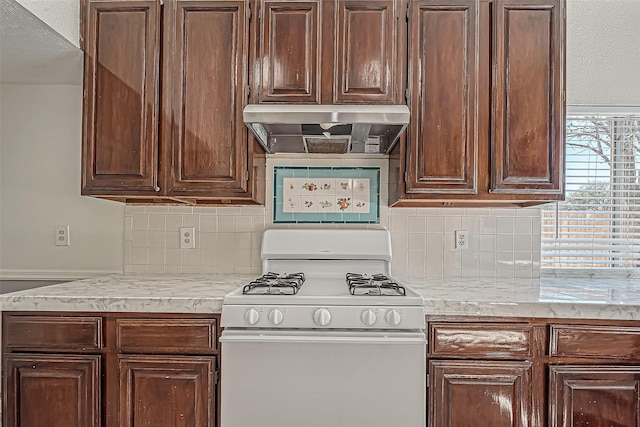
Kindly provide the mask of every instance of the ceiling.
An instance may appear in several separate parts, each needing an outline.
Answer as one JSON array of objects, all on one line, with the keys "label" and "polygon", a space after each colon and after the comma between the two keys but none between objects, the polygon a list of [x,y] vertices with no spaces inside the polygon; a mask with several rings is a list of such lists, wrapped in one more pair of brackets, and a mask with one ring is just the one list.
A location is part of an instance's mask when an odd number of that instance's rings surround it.
[{"label": "ceiling", "polygon": [[15,0],[0,0],[0,83],[47,84],[82,84],[82,72],[83,54],[80,48],[54,30]]}]

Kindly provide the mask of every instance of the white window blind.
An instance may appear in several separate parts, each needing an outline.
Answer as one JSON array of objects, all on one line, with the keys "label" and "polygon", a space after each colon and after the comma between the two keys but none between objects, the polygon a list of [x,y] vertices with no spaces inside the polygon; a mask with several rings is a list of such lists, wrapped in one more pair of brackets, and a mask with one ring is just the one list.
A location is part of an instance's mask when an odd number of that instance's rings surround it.
[{"label": "white window blind", "polygon": [[566,201],[544,206],[542,212],[542,230],[541,267],[564,268],[640,268],[640,116],[591,115],[587,116],[568,116],[566,126]]}]

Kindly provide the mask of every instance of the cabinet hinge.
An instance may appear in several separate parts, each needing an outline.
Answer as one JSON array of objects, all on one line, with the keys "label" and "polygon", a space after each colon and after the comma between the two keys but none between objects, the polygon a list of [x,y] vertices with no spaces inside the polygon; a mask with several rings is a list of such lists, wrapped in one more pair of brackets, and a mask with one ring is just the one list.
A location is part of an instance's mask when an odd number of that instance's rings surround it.
[{"label": "cabinet hinge", "polygon": [[426,376],[426,387],[429,388],[430,379],[430,375],[428,373]]},{"label": "cabinet hinge", "polygon": [[407,3],[406,10],[406,19],[408,23],[410,16],[410,7],[409,3]]},{"label": "cabinet hinge", "polygon": [[248,19],[251,20],[252,14],[250,5],[247,5],[248,15]]},{"label": "cabinet hinge", "polygon": [[404,175],[404,179],[405,183],[408,183],[408,172],[405,172]]},{"label": "cabinet hinge", "polygon": [[408,101],[410,98],[410,94],[411,92],[409,88],[406,88],[405,91],[405,99]]},{"label": "cabinet hinge", "polygon": [[247,169],[245,172],[245,181],[248,181],[249,179],[249,172]]},{"label": "cabinet hinge", "polygon": [[247,97],[248,99],[251,93],[251,89],[249,85],[247,85],[246,88],[246,90]]},{"label": "cabinet hinge", "polygon": [[163,6],[164,4],[164,0],[160,0],[159,2],[160,6]]},{"label": "cabinet hinge", "polygon": [[219,371],[215,370],[213,374],[213,385],[218,384],[219,378]]}]

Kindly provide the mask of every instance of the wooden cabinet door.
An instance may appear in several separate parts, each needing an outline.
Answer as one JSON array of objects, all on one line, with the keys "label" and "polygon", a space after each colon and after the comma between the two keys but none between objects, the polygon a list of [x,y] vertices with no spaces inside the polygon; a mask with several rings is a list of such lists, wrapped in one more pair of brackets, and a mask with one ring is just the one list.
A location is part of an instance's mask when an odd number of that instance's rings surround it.
[{"label": "wooden cabinet door", "polygon": [[480,426],[503,427],[524,427],[532,425],[532,397],[531,362],[442,361],[429,361],[429,391],[428,395],[429,413],[429,427],[475,427]]},{"label": "wooden cabinet door", "polygon": [[[397,41],[399,37],[398,1],[390,0],[339,0],[336,17],[336,70],[333,102],[339,104],[347,103],[394,104],[397,94],[396,79],[398,56]],[[324,26],[323,31],[331,30],[328,24]],[[406,22],[403,18],[402,23]]]},{"label": "wooden cabinet door", "polygon": [[163,93],[167,112],[165,119],[172,120],[163,140],[168,161],[167,195],[200,198],[232,198],[246,192],[248,179],[247,129],[242,120],[242,111],[246,103],[247,94],[248,34],[248,9],[245,0],[167,0],[165,4],[164,71]]},{"label": "wooden cabinet door", "polygon": [[491,192],[513,194],[534,194],[562,195],[564,191],[564,130],[565,126],[564,95],[564,0],[495,0],[494,5],[493,49],[494,61],[492,120]]},{"label": "wooden cabinet door", "polygon": [[640,366],[608,366],[604,365],[578,366],[552,366],[550,368],[550,394],[549,398],[550,422],[550,427],[640,427]]},{"label": "wooden cabinet door", "polygon": [[260,66],[258,82],[261,82],[258,99],[260,103],[267,102],[308,103],[320,104],[321,51],[322,35],[320,28],[320,18],[324,1],[275,1],[261,0],[260,5],[259,37],[260,41],[257,62]]},{"label": "wooden cabinet door", "polygon": [[9,354],[4,356],[4,369],[5,379],[4,426],[9,427],[100,427],[100,355],[65,355]]},{"label": "wooden cabinet door", "polygon": [[88,0],[83,4],[84,48],[85,53],[84,68],[82,195],[152,195],[159,191],[157,184],[158,154],[158,105],[160,37],[160,6],[158,0],[117,1]]},{"label": "wooden cabinet door", "polygon": [[478,134],[476,123],[478,104],[477,99],[479,66],[489,60],[478,56],[478,2],[474,0],[449,0],[445,2],[432,0],[418,0],[410,3],[408,61],[409,76],[411,119],[408,132],[407,174],[405,187],[407,193],[458,194],[475,194],[477,190]]},{"label": "wooden cabinet door", "polygon": [[216,417],[214,409],[216,404],[215,387],[217,371],[215,357],[183,356],[119,356],[120,385],[119,389],[120,413],[119,427],[157,426],[186,427],[214,427]]}]

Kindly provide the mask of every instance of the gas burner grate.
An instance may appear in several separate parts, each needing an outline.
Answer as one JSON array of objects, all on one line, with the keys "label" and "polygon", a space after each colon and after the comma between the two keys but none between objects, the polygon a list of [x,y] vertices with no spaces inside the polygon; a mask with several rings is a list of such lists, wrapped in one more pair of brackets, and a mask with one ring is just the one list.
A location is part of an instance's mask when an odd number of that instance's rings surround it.
[{"label": "gas burner grate", "polygon": [[362,295],[385,296],[406,296],[406,289],[402,286],[385,275],[383,274],[374,274],[370,276],[365,274],[351,273],[346,273],[346,279],[351,295]]},{"label": "gas burner grate", "polygon": [[243,287],[243,294],[262,295],[295,295],[305,281],[305,277],[304,273],[279,274],[271,272],[269,272],[252,281]]}]

